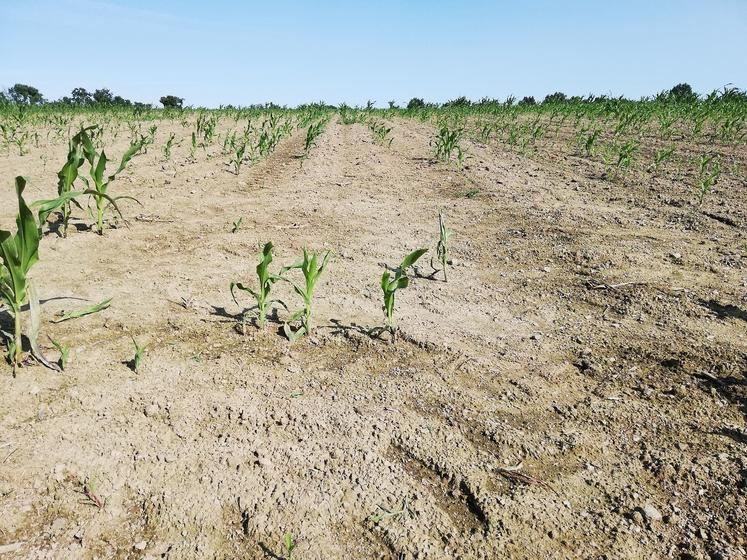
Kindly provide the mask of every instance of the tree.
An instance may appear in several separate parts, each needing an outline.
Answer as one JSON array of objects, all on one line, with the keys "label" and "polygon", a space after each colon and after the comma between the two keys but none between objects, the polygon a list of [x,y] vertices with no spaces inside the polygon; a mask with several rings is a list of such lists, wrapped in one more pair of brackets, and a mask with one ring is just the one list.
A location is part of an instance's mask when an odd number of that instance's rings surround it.
[{"label": "tree", "polygon": [[160,103],[166,108],[177,108],[181,109],[184,99],[173,95],[168,95],[160,98]]},{"label": "tree", "polygon": [[674,86],[669,92],[669,96],[674,99],[678,101],[693,101],[697,100],[698,95],[695,93],[690,85],[686,83],[681,83]]},{"label": "tree", "polygon": [[556,92],[546,96],[543,101],[543,104],[548,103],[555,103],[562,102],[566,101],[567,97],[564,93],[560,92]]},{"label": "tree", "polygon": [[442,105],[444,107],[466,107],[471,106],[471,101],[464,96],[462,96],[452,100],[448,101]]},{"label": "tree", "polygon": [[536,101],[534,97],[532,96],[524,96],[518,103],[518,105],[523,106],[531,106],[536,105]]},{"label": "tree", "polygon": [[31,104],[35,104],[43,102],[43,97],[37,88],[24,84],[17,84],[8,89],[8,94],[11,100],[16,103]]},{"label": "tree", "polygon": [[421,98],[413,98],[408,102],[407,107],[407,109],[410,110],[415,109],[419,109],[425,107],[425,103],[423,99]]},{"label": "tree", "polygon": [[113,100],[113,95],[111,91],[105,88],[94,90],[93,97],[94,103],[101,104],[112,104]]},{"label": "tree", "polygon": [[85,88],[79,87],[73,89],[71,93],[71,100],[73,104],[80,105],[85,105],[89,104],[93,102],[93,98],[89,92]]},{"label": "tree", "polygon": [[129,100],[118,95],[113,97],[112,104],[116,106],[129,106],[133,103]]}]

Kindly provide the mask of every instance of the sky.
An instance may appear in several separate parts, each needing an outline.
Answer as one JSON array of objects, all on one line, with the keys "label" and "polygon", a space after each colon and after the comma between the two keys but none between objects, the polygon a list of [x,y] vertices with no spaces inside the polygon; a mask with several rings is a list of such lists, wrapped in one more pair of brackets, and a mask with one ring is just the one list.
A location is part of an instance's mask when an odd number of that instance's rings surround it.
[{"label": "sky", "polygon": [[369,99],[384,107],[389,99],[401,104],[415,96],[438,103],[464,95],[472,99],[531,95],[538,99],[558,90],[570,95],[601,94],[639,98],[687,81],[698,92],[708,92],[729,84],[747,90],[747,0],[461,0],[381,0],[377,1],[297,0],[241,1],[215,0],[0,0],[0,89],[21,82],[38,87],[47,99],[59,99],[76,87],[104,88],[133,101],[156,103],[163,94],[183,97],[186,105],[213,107],[223,104],[244,105],[267,102],[290,105],[318,101],[364,105]]}]

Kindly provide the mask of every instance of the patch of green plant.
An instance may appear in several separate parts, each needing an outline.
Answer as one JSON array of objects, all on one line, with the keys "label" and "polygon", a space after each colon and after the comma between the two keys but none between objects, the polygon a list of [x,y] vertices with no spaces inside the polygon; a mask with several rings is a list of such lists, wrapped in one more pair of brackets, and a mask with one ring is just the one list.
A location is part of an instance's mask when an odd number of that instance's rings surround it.
[{"label": "patch of green plant", "polygon": [[463,163],[464,153],[460,143],[464,130],[463,128],[450,128],[447,124],[440,127],[436,136],[431,142],[435,152],[435,157],[439,160],[446,162],[450,162],[455,155],[460,165]]},{"label": "patch of green plant", "polygon": [[69,361],[70,350],[69,346],[58,342],[49,337],[50,342],[51,342],[55,349],[59,352],[60,356],[58,363],[61,370],[65,370]]},{"label": "patch of green plant", "polygon": [[295,543],[291,533],[286,533],[284,536],[285,556],[286,560],[292,560],[294,551],[296,547],[296,543]]},{"label": "patch of green plant", "polygon": [[409,278],[406,271],[418,261],[428,250],[424,248],[420,248],[407,255],[403,260],[392,278],[388,269],[382,275],[380,284],[383,294],[383,308],[385,315],[385,328],[389,330],[393,338],[396,336],[396,329],[393,317],[395,301],[395,294],[398,289],[406,288],[409,284]]},{"label": "patch of green plant", "polygon": [[[449,261],[449,240],[452,234],[452,231],[446,228],[442,211],[439,211],[439,240],[437,244],[435,258],[440,263],[443,273],[445,283],[447,280],[447,269]],[[434,265],[434,259],[432,256],[431,261],[431,266],[434,270],[438,270]]]},{"label": "patch of green plant", "polygon": [[138,373],[148,347],[148,345],[146,344],[141,345],[136,341],[134,337],[131,337],[134,347],[134,354],[133,358],[131,362],[133,371]]},{"label": "patch of green plant", "polygon": [[715,185],[717,184],[721,174],[721,169],[719,159],[714,155],[706,154],[702,154],[699,159],[698,190],[698,205],[702,205],[706,195],[710,193]]},{"label": "patch of green plant", "polygon": [[270,299],[270,293],[273,285],[282,279],[280,275],[274,274],[269,271],[269,267],[273,259],[272,252],[273,246],[271,242],[267,242],[263,249],[259,264],[255,267],[259,286],[256,291],[239,282],[231,282],[229,288],[235,303],[238,305],[235,294],[235,289],[246,291],[256,300],[257,316],[257,326],[260,328],[264,327],[269,309],[273,304],[278,304],[287,309],[285,303],[280,300],[274,300]]},{"label": "patch of green plant", "polygon": [[235,220],[232,224],[232,233],[234,234],[238,232],[242,226],[244,218],[242,216]]},{"label": "patch of green plant", "polygon": [[79,318],[102,311],[110,307],[111,302],[113,298],[108,298],[96,304],[83,309],[69,312],[63,315],[59,319],[51,321],[54,323],[59,323],[74,319]]},{"label": "patch of green plant", "polygon": [[[123,155],[117,168],[112,174],[105,177],[106,168],[108,160],[104,150],[97,153],[90,138],[86,135],[81,135],[84,148],[84,155],[90,166],[89,174],[93,184],[93,189],[88,190],[94,199],[96,208],[96,226],[98,235],[103,235],[103,219],[106,208],[111,205],[121,217],[121,213],[116,205],[116,201],[123,199],[138,201],[134,198],[129,196],[122,196],[112,197],[108,195],[108,189],[119,173],[123,171],[128,163],[142,148],[142,140],[131,145]],[[82,177],[87,186],[89,186],[88,179]]]},{"label": "patch of green plant", "polygon": [[21,315],[23,306],[26,302],[31,287],[28,275],[31,269],[39,260],[38,249],[41,236],[41,224],[47,214],[64,203],[66,196],[52,201],[45,201],[44,208],[40,213],[40,223],[38,224],[23,197],[26,181],[24,177],[19,176],[14,179],[18,208],[15,235],[10,231],[0,230],[0,256],[2,260],[0,267],[0,300],[8,306],[14,318],[14,330],[12,334],[6,334],[8,358],[14,370],[22,363],[22,332]]},{"label": "patch of green plant", "polygon": [[[332,254],[330,250],[323,253],[309,254],[304,246],[303,253],[303,259],[291,265],[282,268],[280,274],[283,280],[288,281],[303,301],[303,307],[292,314],[283,326],[284,333],[290,341],[294,341],[302,335],[311,333],[312,327],[312,306],[314,290],[319,279],[329,263]],[[300,269],[304,278],[304,284],[301,285],[285,277],[284,274],[293,269]],[[294,331],[290,324],[300,319],[300,326]]]}]

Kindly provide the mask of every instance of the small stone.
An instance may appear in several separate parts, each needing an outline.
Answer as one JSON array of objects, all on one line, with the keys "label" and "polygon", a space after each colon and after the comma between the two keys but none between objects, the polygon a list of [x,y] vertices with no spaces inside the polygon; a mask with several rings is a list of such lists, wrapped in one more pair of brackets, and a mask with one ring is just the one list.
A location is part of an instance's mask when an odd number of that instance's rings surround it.
[{"label": "small stone", "polygon": [[652,521],[662,521],[662,515],[657,508],[650,504],[646,504],[643,508],[643,513],[646,517],[648,519]]},{"label": "small stone", "polygon": [[158,413],[158,406],[154,404],[150,404],[145,407],[144,412],[145,416],[148,417],[153,417],[157,415]]},{"label": "small stone", "polygon": [[144,551],[147,546],[147,542],[143,540],[138,542],[134,544],[133,548],[139,551]]}]

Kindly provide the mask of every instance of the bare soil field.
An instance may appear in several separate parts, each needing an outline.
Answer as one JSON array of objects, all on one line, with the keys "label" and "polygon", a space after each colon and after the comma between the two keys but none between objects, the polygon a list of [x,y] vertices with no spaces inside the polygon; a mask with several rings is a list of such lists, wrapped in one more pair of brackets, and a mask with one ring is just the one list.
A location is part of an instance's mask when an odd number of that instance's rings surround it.
[{"label": "bare soil field", "polygon": [[[463,168],[433,160],[433,125],[409,119],[392,118],[392,147],[378,145],[366,125],[343,125],[335,116],[302,166],[303,130],[285,139],[268,158],[233,175],[222,158],[209,151],[190,163],[186,141],[167,163],[157,147],[135,158],[111,189],[138,198],[143,206],[123,201],[127,220],[97,236],[79,220],[66,239],[46,232],[33,276],[42,304],[45,334],[72,347],[70,365],[58,374],[35,364],[17,371],[0,364],[0,559],[286,558],[283,535],[294,536],[294,559],[688,558],[730,560],[747,557],[747,191],[744,147],[726,154],[743,175],[727,173],[701,209],[694,206],[686,178],[637,174],[609,181],[602,166],[551,147],[529,157],[477,139],[463,141],[468,155]],[[273,268],[296,261],[303,247],[335,253],[316,291],[313,333],[291,344],[280,332],[283,310],[263,329],[240,325],[242,310],[228,292],[231,280],[254,284],[257,255],[268,240],[276,246]],[[53,197],[67,146],[59,142],[0,157],[0,226],[12,228],[16,208],[11,178],[26,174],[28,200]],[[453,233],[448,283],[422,258],[408,288],[397,294],[396,318],[402,334],[394,341],[367,335],[382,322],[380,276],[417,247],[436,248],[439,209]],[[113,297],[110,308],[76,320],[52,324],[55,315]],[[137,374],[131,368],[133,338],[149,346]],[[105,143],[113,161],[126,150],[126,137]],[[290,286],[279,282],[274,289],[286,302],[298,301]],[[157,146],[162,144],[178,123],[159,123]],[[10,316],[0,309],[0,326],[10,331]]]}]

